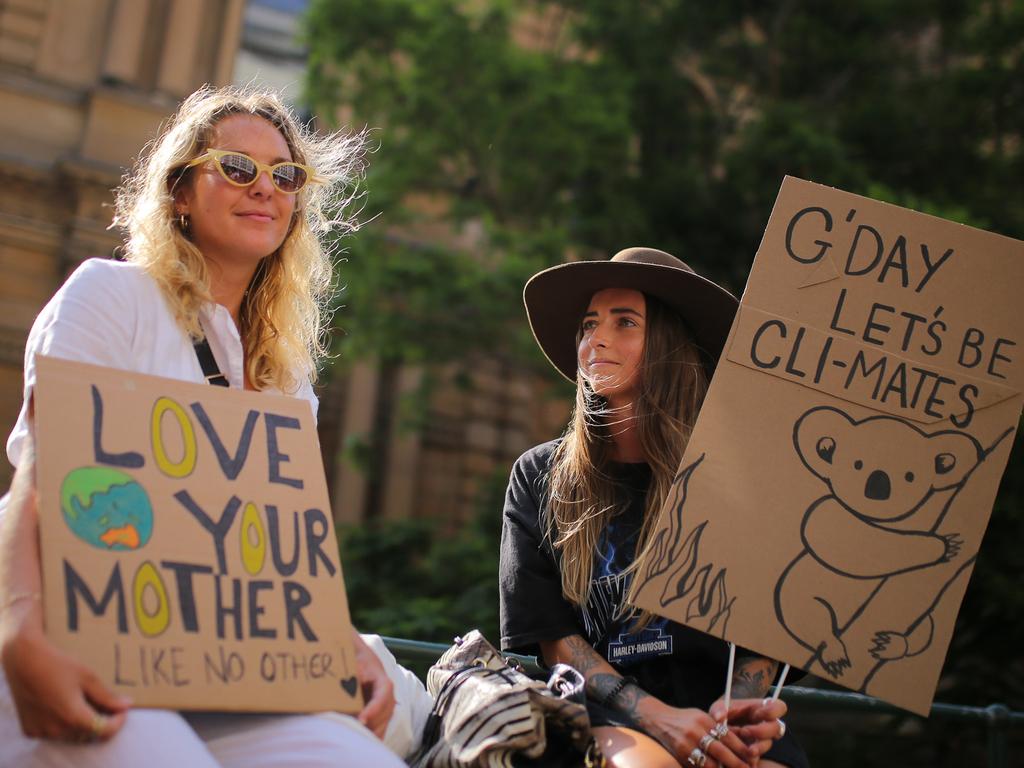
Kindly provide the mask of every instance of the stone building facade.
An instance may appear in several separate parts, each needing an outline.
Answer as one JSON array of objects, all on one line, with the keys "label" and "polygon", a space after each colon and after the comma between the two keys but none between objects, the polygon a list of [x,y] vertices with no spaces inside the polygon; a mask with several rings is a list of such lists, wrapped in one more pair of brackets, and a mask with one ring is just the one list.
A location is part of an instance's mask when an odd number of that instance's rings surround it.
[{"label": "stone building facade", "polygon": [[[20,409],[22,356],[27,332],[37,312],[66,276],[86,257],[111,255],[121,238],[110,229],[112,191],[126,168],[180,99],[204,82],[225,83],[231,81],[245,0],[6,0],[0,4],[0,316],[0,424],[5,435]],[[7,485],[11,471],[6,462],[0,462],[0,484]]]}]

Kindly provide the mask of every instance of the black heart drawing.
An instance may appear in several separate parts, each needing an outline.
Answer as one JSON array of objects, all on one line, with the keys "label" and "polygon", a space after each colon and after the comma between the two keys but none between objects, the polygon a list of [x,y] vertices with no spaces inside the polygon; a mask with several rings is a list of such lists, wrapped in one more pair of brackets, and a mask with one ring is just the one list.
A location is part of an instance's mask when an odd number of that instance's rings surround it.
[{"label": "black heart drawing", "polygon": [[352,677],[339,680],[341,686],[350,696],[354,696],[358,686],[357,677],[353,676]]}]

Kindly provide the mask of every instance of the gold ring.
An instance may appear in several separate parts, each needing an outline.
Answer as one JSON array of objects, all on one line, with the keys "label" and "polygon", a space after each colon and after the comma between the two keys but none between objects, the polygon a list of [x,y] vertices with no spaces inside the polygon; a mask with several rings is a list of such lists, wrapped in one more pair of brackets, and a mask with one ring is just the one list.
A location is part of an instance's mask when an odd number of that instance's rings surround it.
[{"label": "gold ring", "polygon": [[90,727],[92,740],[97,740],[101,738],[106,730],[108,722],[107,716],[99,713],[94,713],[92,719]]}]

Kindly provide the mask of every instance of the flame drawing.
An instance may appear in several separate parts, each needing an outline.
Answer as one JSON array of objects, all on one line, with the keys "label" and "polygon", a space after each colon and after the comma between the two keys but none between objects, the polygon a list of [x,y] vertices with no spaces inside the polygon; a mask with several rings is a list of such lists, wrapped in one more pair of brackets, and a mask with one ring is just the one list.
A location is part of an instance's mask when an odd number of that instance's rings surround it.
[{"label": "flame drawing", "polygon": [[711,563],[701,564],[699,554],[700,542],[708,521],[701,522],[684,537],[683,516],[689,481],[696,469],[706,457],[702,454],[694,463],[682,470],[673,485],[673,494],[669,500],[671,509],[668,529],[660,530],[652,545],[652,555],[644,575],[645,582],[660,577],[674,567],[661,593],[659,604],[665,607],[687,598],[685,620],[688,625],[723,637],[735,598],[729,597],[726,585],[726,568],[716,570]]}]

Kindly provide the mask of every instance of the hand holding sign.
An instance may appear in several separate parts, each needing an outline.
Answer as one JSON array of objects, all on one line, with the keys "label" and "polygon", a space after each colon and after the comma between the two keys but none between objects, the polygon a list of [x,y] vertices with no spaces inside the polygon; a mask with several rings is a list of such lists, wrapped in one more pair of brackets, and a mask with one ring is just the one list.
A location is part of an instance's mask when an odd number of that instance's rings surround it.
[{"label": "hand holding sign", "polygon": [[115,693],[84,665],[75,660],[48,641],[39,629],[20,632],[10,643],[5,643],[4,668],[13,696],[22,730],[29,737],[74,740],[106,739],[116,733],[123,725],[127,710],[133,704],[129,697]]},{"label": "hand holding sign", "polygon": [[[787,177],[773,211],[731,333],[655,534],[656,547],[641,568],[640,606],[919,713],[928,712],[961,598],[973,566],[1024,400],[1024,375],[1019,344],[1024,332],[1017,293],[1024,282],[1024,247],[1022,243]],[[748,550],[750,541],[760,542],[755,556]]]}]

